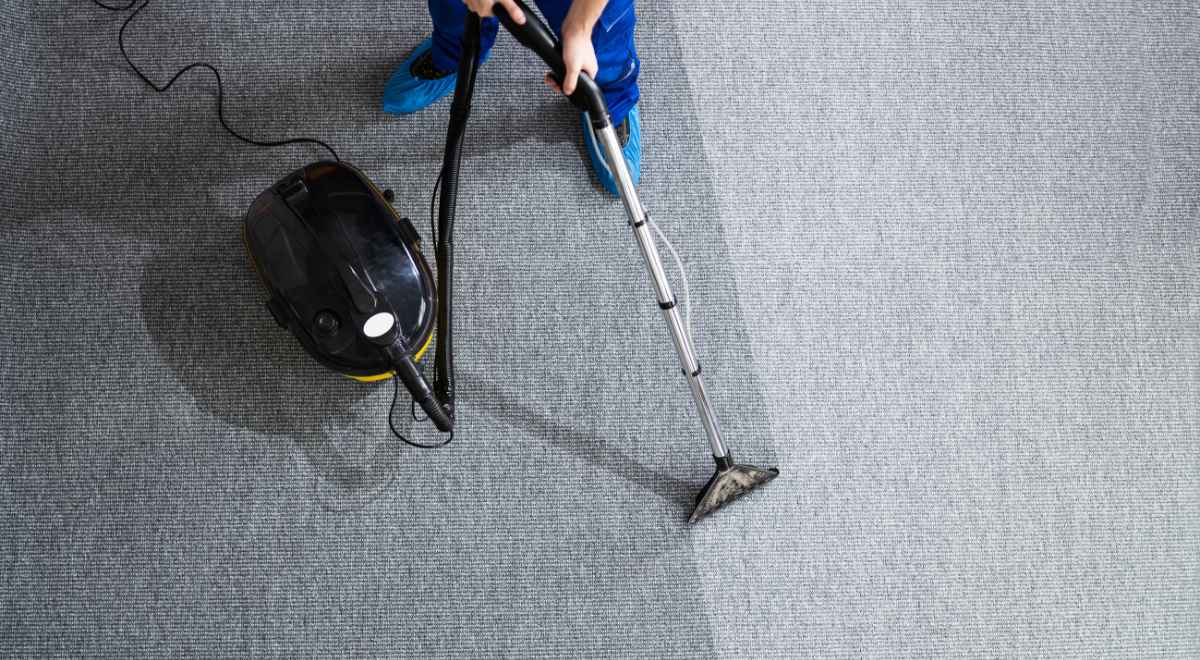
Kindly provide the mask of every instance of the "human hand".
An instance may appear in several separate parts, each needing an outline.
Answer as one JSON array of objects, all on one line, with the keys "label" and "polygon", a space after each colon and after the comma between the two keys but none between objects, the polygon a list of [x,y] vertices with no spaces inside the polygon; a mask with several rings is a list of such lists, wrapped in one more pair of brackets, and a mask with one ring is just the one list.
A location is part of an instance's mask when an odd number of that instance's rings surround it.
[{"label": "human hand", "polygon": [[573,26],[564,21],[562,39],[562,54],[565,67],[565,72],[561,86],[555,81],[552,73],[546,73],[545,78],[546,84],[556,91],[568,96],[575,91],[580,72],[585,72],[594,79],[598,71],[598,64],[595,49],[591,39],[591,30],[580,26]]},{"label": "human hand", "polygon": [[463,0],[464,4],[473,12],[482,17],[488,17],[493,16],[493,6],[497,4],[502,5],[507,11],[510,17],[518,24],[523,25],[525,22],[525,16],[513,0]]}]

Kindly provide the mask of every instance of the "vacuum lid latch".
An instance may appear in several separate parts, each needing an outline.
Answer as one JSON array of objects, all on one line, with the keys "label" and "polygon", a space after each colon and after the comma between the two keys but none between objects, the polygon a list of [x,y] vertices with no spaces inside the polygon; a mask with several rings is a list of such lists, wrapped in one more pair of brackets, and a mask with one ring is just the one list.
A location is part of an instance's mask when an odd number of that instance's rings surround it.
[{"label": "vacuum lid latch", "polygon": [[297,212],[307,206],[309,198],[309,191],[303,179],[302,173],[297,173],[283,181],[276,186],[276,190],[285,202]]}]

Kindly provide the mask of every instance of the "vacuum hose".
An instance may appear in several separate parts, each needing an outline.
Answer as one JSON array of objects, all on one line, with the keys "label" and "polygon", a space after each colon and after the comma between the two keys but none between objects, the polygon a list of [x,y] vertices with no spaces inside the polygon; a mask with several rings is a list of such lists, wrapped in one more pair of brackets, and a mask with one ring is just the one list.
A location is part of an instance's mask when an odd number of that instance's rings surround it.
[{"label": "vacuum hose", "polygon": [[[452,334],[453,250],[453,229],[456,208],[462,145],[467,121],[469,117],[480,50],[480,16],[468,11],[465,23],[463,42],[454,96],[452,102],[442,169],[437,242],[435,250],[438,284],[436,343],[433,391],[452,419],[454,412],[454,375]],[[437,423],[435,415],[427,411],[430,417]]]},{"label": "vacuum hose", "polygon": [[[453,231],[456,209],[462,148],[466,126],[470,113],[481,47],[481,17],[473,12],[467,12],[454,96],[451,106],[441,176],[437,243],[435,249],[438,289],[434,378],[432,391],[411,357],[406,355],[393,357],[396,373],[418,404],[441,431],[451,431],[454,416],[453,309]],[[493,7],[498,19],[519,41],[546,62],[560,82],[565,72],[560,45],[548,28],[521,0],[515,0],[528,19],[524,24],[517,25],[500,4]],[[574,105],[587,113],[596,127],[609,125],[608,111],[599,86],[586,74],[580,74],[576,90],[569,98]]]}]

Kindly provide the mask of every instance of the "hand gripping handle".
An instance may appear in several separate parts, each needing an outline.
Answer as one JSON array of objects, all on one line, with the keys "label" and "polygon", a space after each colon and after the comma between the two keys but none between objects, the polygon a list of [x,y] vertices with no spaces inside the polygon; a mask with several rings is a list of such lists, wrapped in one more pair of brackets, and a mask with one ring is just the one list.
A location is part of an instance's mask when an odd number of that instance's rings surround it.
[{"label": "hand gripping handle", "polygon": [[[499,4],[494,5],[493,11],[501,23],[518,41],[538,55],[550,68],[555,78],[560,84],[565,74],[565,66],[561,52],[561,47],[557,39],[541,19],[521,0],[513,0],[527,18],[524,24],[517,24],[508,13],[504,6]],[[589,113],[593,123],[599,122],[608,123],[608,110],[601,90],[594,80],[585,72],[580,72],[575,90],[568,98],[579,109]]]}]

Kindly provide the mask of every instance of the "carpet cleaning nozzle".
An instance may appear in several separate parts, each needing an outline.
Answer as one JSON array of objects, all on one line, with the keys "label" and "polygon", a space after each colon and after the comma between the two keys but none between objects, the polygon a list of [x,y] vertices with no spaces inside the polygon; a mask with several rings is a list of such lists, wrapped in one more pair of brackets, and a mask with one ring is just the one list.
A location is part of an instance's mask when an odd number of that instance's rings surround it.
[{"label": "carpet cleaning nozzle", "polygon": [[696,504],[688,523],[694,523],[778,476],[779,470],[775,468],[761,468],[754,466],[734,463],[730,455],[715,457],[716,470],[696,499]]}]

